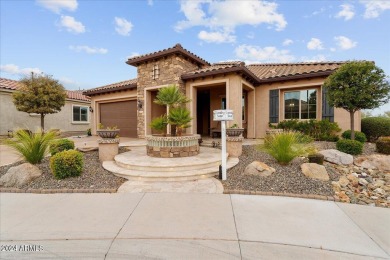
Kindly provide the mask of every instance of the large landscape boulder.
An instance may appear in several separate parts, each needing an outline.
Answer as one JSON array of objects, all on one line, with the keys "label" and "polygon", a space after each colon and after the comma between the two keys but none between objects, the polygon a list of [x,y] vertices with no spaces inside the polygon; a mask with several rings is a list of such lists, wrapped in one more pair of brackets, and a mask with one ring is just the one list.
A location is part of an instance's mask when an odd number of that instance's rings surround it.
[{"label": "large landscape boulder", "polygon": [[7,171],[7,173],[0,178],[0,186],[7,187],[14,187],[19,188],[29,183],[35,179],[42,175],[42,173],[40,169],[36,166],[29,163],[25,163],[20,165],[12,167]]},{"label": "large landscape boulder", "polygon": [[318,152],[324,155],[324,160],[326,161],[340,165],[349,165],[353,163],[353,156],[349,154],[339,151],[335,149],[330,149],[326,150],[323,150]]},{"label": "large landscape boulder", "polygon": [[275,170],[275,169],[269,166],[262,162],[256,161],[254,161],[246,167],[243,174],[256,175],[264,177],[269,176],[276,171]]},{"label": "large landscape boulder", "polygon": [[373,155],[359,157],[355,160],[354,164],[360,167],[367,169],[377,169],[384,172],[390,172],[390,155],[372,154]]},{"label": "large landscape boulder", "polygon": [[324,181],[328,181],[329,180],[329,176],[327,172],[325,167],[322,165],[321,165],[314,163],[303,163],[301,166],[302,173],[307,177]]}]

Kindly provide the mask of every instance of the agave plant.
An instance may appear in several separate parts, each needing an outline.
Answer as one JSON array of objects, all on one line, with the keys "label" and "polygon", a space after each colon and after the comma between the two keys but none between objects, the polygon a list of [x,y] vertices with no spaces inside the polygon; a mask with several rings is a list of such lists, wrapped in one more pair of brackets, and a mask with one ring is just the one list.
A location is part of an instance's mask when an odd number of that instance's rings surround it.
[{"label": "agave plant", "polygon": [[312,139],[309,137],[299,132],[290,131],[286,131],[286,132],[268,135],[264,141],[264,145],[259,146],[259,150],[260,149],[266,152],[272,156],[281,164],[286,165],[296,157],[299,156],[304,156],[312,153],[316,150],[312,144]]},{"label": "agave plant", "polygon": [[14,149],[23,156],[25,160],[32,164],[36,164],[41,162],[45,155],[47,154],[50,143],[56,136],[56,133],[52,131],[44,132],[40,131],[36,133],[30,133],[23,130],[18,130],[15,135],[13,139],[7,141],[6,144]]},{"label": "agave plant", "polygon": [[178,108],[173,108],[170,112],[168,118],[168,122],[173,125],[176,125],[176,132],[178,136],[181,136],[182,134],[183,129],[190,127],[190,123],[192,119],[190,116],[190,112],[187,108],[181,107],[176,107]]},{"label": "agave plant", "polygon": [[168,119],[166,115],[162,115],[159,117],[157,117],[152,120],[150,124],[150,127],[155,130],[158,131],[165,136],[166,130],[168,123]]}]

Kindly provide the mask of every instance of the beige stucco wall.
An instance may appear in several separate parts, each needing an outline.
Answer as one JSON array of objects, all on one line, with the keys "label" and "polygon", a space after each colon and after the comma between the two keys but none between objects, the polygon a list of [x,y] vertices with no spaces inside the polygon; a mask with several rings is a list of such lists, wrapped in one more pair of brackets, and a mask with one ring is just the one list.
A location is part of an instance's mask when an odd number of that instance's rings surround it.
[{"label": "beige stucco wall", "polygon": [[100,116],[99,105],[100,103],[104,103],[121,101],[132,100],[136,100],[137,98],[137,90],[133,89],[134,90],[131,90],[116,92],[105,94],[93,96],[91,98],[91,105],[94,111],[93,113],[90,113],[90,123],[93,136],[97,134],[96,133],[97,126],[100,122],[100,119],[99,114]]},{"label": "beige stucco wall", "polygon": [[[314,78],[273,83],[259,85],[255,90],[255,110],[256,118],[255,125],[256,123],[255,136],[257,138],[264,138],[266,130],[268,129],[269,115],[269,91],[273,89],[279,89],[279,122],[284,120],[284,92],[296,89],[317,89],[317,120],[322,120],[322,94],[321,87],[325,78],[321,77],[319,78]],[[349,113],[342,109],[337,109],[336,107],[334,115],[334,121],[337,122],[342,130],[340,133],[346,130],[350,129],[350,122]],[[355,119],[355,130],[360,131],[360,112],[356,112]]]},{"label": "beige stucco wall", "polygon": [[[30,115],[27,113],[18,111],[13,103],[12,98],[12,92],[8,92],[0,91],[0,135],[6,135],[8,130],[13,130],[17,128],[26,128],[34,131],[40,127],[40,115]],[[86,131],[89,127],[89,122],[85,123],[72,123],[72,105],[84,106],[89,107],[91,103],[81,101],[67,100],[65,105],[59,113],[45,115],[45,129],[59,129],[64,132],[73,131]],[[89,117],[90,119],[90,112]]]}]

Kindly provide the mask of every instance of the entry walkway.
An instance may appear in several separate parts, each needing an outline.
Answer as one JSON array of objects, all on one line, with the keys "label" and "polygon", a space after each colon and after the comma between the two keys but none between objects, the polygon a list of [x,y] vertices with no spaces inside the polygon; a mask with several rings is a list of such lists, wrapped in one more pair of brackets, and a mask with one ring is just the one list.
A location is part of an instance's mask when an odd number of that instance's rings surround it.
[{"label": "entry walkway", "polygon": [[390,259],[390,210],[386,209],[323,201],[294,198],[212,194],[169,194],[163,193],[111,194],[26,194],[0,193],[0,233],[1,245],[16,245],[18,250],[24,245],[36,246],[41,252],[0,252],[2,259],[70,258],[76,259],[255,259]]}]

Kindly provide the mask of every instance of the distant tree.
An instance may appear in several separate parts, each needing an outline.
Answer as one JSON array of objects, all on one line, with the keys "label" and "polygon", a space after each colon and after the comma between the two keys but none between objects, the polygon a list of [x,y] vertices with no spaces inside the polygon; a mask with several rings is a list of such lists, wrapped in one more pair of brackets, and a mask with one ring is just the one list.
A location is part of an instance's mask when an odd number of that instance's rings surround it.
[{"label": "distant tree", "polygon": [[363,118],[372,117],[373,115],[371,111],[367,110],[368,111],[362,111],[361,114],[361,118]]},{"label": "distant tree", "polygon": [[65,104],[66,92],[63,86],[58,81],[54,79],[50,76],[44,75],[34,75],[32,72],[31,77],[25,77],[20,80],[21,86],[20,90],[13,94],[13,101],[17,109],[17,110],[28,113],[35,113],[40,114],[41,120],[41,124],[42,132],[44,129],[44,119],[45,115],[59,112]]},{"label": "distant tree", "polygon": [[326,79],[324,85],[328,90],[328,96],[329,104],[332,106],[345,109],[350,113],[351,133],[351,139],[355,139],[354,126],[354,116],[355,112],[364,109],[374,109],[389,101],[390,85],[387,81],[384,71],[378,67],[373,62],[365,61],[355,61],[346,63],[343,65]]}]

